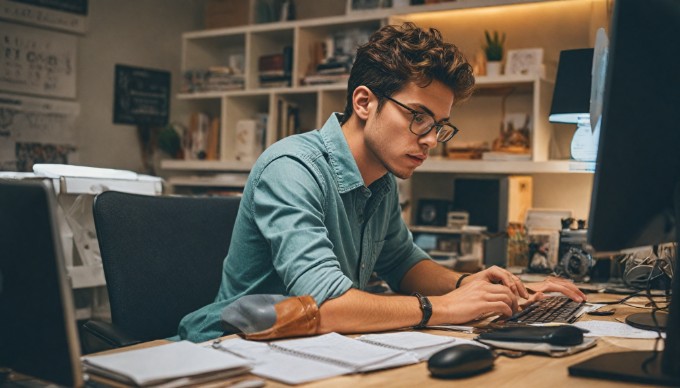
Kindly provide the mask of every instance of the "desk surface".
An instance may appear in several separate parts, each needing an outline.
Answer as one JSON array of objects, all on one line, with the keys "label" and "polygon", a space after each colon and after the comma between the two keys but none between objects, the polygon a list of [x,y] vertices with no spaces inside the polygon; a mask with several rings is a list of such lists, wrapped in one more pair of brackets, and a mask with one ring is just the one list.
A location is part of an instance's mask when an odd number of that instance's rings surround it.
[{"label": "desk surface", "polygon": [[[608,337],[601,337],[594,348],[569,356],[558,358],[534,355],[527,355],[517,359],[512,359],[502,356],[496,359],[494,369],[483,374],[467,378],[454,380],[443,380],[432,378],[427,370],[427,362],[393,369],[361,374],[347,375],[296,386],[297,387],[395,387],[450,387],[453,383],[457,387],[521,387],[548,386],[552,388],[583,386],[594,387],[631,386],[630,384],[594,379],[581,378],[569,376],[567,367],[600,354],[634,350],[653,350],[655,340],[645,339],[627,339]],[[615,315],[606,317],[593,317],[586,315],[580,320],[622,321],[629,314],[644,311],[638,308],[618,304],[605,307],[617,309]],[[471,339],[477,335],[450,331],[428,330],[429,333]],[[623,296],[591,295],[588,300],[594,303],[603,300],[619,300]],[[268,380],[266,387],[289,387],[291,386]],[[136,346],[141,347],[155,346],[167,341],[154,341]]]}]

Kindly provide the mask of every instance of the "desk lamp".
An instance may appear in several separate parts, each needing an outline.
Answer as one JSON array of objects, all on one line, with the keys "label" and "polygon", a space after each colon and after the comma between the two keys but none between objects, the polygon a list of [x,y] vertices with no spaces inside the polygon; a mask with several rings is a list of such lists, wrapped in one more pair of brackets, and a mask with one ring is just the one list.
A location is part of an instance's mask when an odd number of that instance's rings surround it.
[{"label": "desk lamp", "polygon": [[577,129],[572,139],[571,146],[571,155],[573,159],[580,161],[595,161],[599,136],[598,125],[596,126],[595,131],[591,130],[590,113],[591,79],[594,48],[565,50],[560,53],[558,68],[549,121],[555,123],[577,124]]}]

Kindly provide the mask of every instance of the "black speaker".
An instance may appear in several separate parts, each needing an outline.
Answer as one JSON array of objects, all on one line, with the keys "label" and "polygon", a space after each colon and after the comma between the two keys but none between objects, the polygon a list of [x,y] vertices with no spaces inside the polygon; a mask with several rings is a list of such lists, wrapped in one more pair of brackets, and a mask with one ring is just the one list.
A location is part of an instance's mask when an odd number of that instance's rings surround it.
[{"label": "black speaker", "polygon": [[453,210],[469,211],[469,224],[476,226],[486,226],[489,233],[504,232],[509,222],[519,222],[523,223],[526,212],[531,206],[532,200],[532,178],[528,176],[491,176],[487,177],[461,177],[454,180]]},{"label": "black speaker", "polygon": [[418,203],[417,224],[427,226],[446,226],[448,221],[447,216],[451,206],[451,201],[439,199],[420,199]]},{"label": "black speaker", "polygon": [[502,179],[494,178],[456,178],[454,182],[454,208],[457,210],[464,210],[469,212],[469,221],[470,225],[481,226],[486,226],[489,232],[493,233],[505,228],[507,209],[501,209],[502,203],[503,190]]}]

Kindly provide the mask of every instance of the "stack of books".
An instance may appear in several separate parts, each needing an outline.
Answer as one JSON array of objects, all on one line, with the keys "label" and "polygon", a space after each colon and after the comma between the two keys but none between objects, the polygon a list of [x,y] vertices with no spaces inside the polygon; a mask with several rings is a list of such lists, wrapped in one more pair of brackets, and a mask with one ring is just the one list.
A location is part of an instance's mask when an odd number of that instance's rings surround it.
[{"label": "stack of books", "polygon": [[261,56],[258,61],[259,81],[261,87],[287,87],[291,86],[292,62],[292,47],[285,46],[282,53],[269,54]]},{"label": "stack of books", "polygon": [[348,80],[351,67],[351,63],[347,62],[340,62],[331,61],[317,65],[315,73],[306,76],[303,81],[306,85],[330,84],[341,83],[346,83]]},{"label": "stack of books", "polygon": [[232,68],[225,66],[213,66],[207,69],[197,69],[185,71],[181,91],[184,93],[191,93],[215,91],[240,90],[244,88],[245,82],[244,75],[239,72],[235,72]]}]

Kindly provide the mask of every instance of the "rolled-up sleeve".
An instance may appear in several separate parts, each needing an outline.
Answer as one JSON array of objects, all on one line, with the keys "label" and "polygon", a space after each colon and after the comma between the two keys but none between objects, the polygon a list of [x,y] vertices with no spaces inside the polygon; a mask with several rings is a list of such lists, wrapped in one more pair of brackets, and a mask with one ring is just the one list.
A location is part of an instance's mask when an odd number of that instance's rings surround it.
[{"label": "rolled-up sleeve", "polygon": [[333,250],[333,245],[328,236],[324,219],[325,203],[328,193],[324,192],[321,174],[316,174],[312,165],[288,156],[284,156],[271,161],[254,182],[257,187],[253,190],[252,211],[258,228],[269,243],[274,269],[282,280],[289,295],[311,295],[320,306],[327,299],[340,296],[353,286],[352,282],[342,271]]}]

